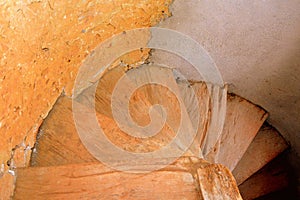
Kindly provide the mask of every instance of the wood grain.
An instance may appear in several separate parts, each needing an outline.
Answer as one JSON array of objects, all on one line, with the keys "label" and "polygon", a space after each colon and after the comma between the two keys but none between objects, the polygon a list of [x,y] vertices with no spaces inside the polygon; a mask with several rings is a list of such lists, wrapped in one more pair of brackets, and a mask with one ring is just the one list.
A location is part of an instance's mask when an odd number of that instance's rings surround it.
[{"label": "wood grain", "polygon": [[[34,153],[32,155],[31,162],[31,166],[50,166],[70,164],[89,162],[96,162],[97,160],[86,149],[79,137],[74,123],[72,111],[72,99],[65,97],[60,97],[50,114],[41,127]],[[152,152],[169,143],[174,135],[174,133],[166,124],[155,136],[147,138],[139,138],[133,137],[120,130],[115,121],[105,115],[97,114],[97,118],[106,137],[115,145],[127,151],[138,153]],[[92,130],[86,130],[88,135]]]},{"label": "wood grain", "polygon": [[121,172],[112,170],[100,164],[78,164],[55,167],[39,167],[19,169],[17,172],[18,176],[14,198],[15,200],[22,199],[95,199],[143,199],[147,200],[166,199],[200,199],[199,193],[196,188],[196,184],[194,178],[190,173],[179,169],[156,171],[145,174],[137,174]]},{"label": "wood grain", "polygon": [[77,96],[75,100],[80,103],[92,109],[94,106],[97,113],[105,115],[109,117],[112,117],[111,105],[111,99],[113,91],[118,81],[121,77],[125,75],[125,71],[124,67],[120,66],[118,66],[114,68],[106,71],[99,81],[98,84],[92,86],[84,90],[81,94]]},{"label": "wood grain", "polygon": [[60,97],[44,122],[41,127],[39,132],[35,149],[32,154],[30,165],[33,166],[44,166],[59,165],[63,165],[71,163],[98,162],[86,149],[80,140],[76,130],[72,114],[72,99],[65,97]]},{"label": "wood grain", "polygon": [[268,115],[263,109],[240,97],[233,95],[229,94],[228,97],[226,115],[225,122],[222,134],[215,147],[206,157],[207,160],[214,163],[220,163],[226,166],[232,171],[235,167],[244,154],[258,132],[263,123],[266,119]]}]

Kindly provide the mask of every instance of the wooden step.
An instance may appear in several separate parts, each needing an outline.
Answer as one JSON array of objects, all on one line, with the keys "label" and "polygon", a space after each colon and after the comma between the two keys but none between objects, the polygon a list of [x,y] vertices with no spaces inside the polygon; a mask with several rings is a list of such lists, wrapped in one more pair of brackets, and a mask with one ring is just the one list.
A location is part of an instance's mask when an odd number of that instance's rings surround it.
[{"label": "wooden step", "polygon": [[[51,166],[90,162],[95,162],[97,161],[86,149],[79,137],[74,123],[72,109],[72,99],[65,97],[60,97],[53,109],[41,127],[40,130],[34,152],[33,152],[31,160],[31,166]],[[107,138],[116,146],[130,152],[141,153],[152,152],[170,143],[174,136],[174,132],[166,125],[153,137],[145,138],[137,138],[129,135],[120,130],[115,121],[105,115],[97,114],[98,121],[102,128]],[[83,114],[82,122],[88,123]],[[91,134],[92,130],[87,130],[87,134]]]},{"label": "wooden step", "polygon": [[235,168],[232,172],[239,186],[242,183],[252,175],[276,157],[281,153],[288,148],[288,144],[286,142],[278,132],[278,131],[269,125],[265,124],[260,130],[252,142],[244,155]]},{"label": "wooden step", "polygon": [[258,132],[260,128],[266,119],[268,115],[264,110],[248,101],[242,98],[232,94],[228,94],[226,115],[225,122],[222,134],[220,138],[214,148],[205,158],[209,161],[215,163],[220,163],[226,166],[232,171],[235,167],[244,154]]},{"label": "wooden step", "polygon": [[[183,157],[162,169],[148,173],[139,172],[135,170],[135,173],[116,171],[100,163],[90,163],[76,164],[61,166],[20,168],[16,170],[17,176],[16,187],[13,199],[111,199],[203,199],[207,200],[212,199],[241,199],[233,177],[229,170],[223,166],[215,164],[210,164],[203,160],[195,157]],[[125,164],[130,168],[136,169],[136,163],[129,161]],[[151,165],[159,164],[160,160],[152,160]]]},{"label": "wooden step", "polygon": [[42,166],[63,165],[71,163],[97,162],[97,161],[86,149],[79,138],[74,122],[72,112],[72,99],[65,97],[60,97],[55,104],[48,116],[45,120],[40,128],[37,138],[37,140],[34,151],[33,151],[30,164],[32,166]]},{"label": "wooden step", "polygon": [[249,178],[239,186],[239,189],[242,196],[244,200],[248,200],[257,198],[268,194],[273,192],[287,188],[289,184],[289,170],[285,156],[286,155],[282,155],[272,161],[256,173]]},{"label": "wooden step", "polygon": [[151,173],[143,174],[137,174],[114,171],[105,167],[101,164],[79,164],[56,167],[39,167],[20,169],[17,172],[18,176],[16,186],[14,200],[23,199],[97,199],[164,199],[200,199],[193,176],[189,172],[177,170],[156,171]]},{"label": "wooden step", "polygon": [[12,198],[14,187],[13,188],[15,181],[15,176],[9,173],[5,172],[6,173],[0,172],[0,199],[3,200],[8,200]]}]

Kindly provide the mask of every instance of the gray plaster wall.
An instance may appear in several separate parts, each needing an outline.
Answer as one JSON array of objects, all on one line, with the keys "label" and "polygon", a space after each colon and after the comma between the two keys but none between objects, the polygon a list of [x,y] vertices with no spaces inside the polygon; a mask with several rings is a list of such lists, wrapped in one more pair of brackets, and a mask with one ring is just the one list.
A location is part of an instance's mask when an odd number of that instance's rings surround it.
[{"label": "gray plaster wall", "polygon": [[[209,0],[175,0],[171,8],[173,16],[162,22],[159,26],[177,30],[188,35],[200,43],[209,53],[215,62],[221,73],[225,82],[229,83],[231,91],[261,106],[270,113],[269,122],[280,131],[292,147],[292,157],[291,161],[298,171],[300,171],[299,163],[300,147],[300,0],[254,0],[250,1],[232,0],[221,1]],[[154,62],[167,57],[162,54],[154,51],[153,56]],[[172,64],[184,66],[179,61],[174,62],[174,57],[170,59],[168,64]],[[190,72],[190,76],[193,77],[193,72]]]}]

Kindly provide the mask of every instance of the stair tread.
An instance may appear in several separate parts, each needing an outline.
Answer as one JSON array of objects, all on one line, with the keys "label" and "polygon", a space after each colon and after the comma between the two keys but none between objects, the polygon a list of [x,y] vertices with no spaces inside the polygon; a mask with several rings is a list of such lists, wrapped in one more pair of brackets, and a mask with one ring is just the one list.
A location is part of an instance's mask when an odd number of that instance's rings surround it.
[{"label": "stair tread", "polygon": [[[72,99],[65,97],[60,97],[53,109],[45,121],[40,130],[38,141],[36,145],[35,151],[32,155],[31,166],[41,166],[62,165],[74,163],[94,162],[98,161],[86,149],[79,137],[73,120],[72,105]],[[174,132],[166,125],[155,136],[145,139],[132,137],[120,130],[114,120],[104,115],[97,114],[98,121],[102,128],[107,138],[115,145],[127,151],[135,152],[137,153],[154,151],[169,143],[174,136]],[[90,135],[92,130],[87,130]],[[84,123],[88,123],[87,121],[83,121]]]},{"label": "stair tread", "polygon": [[180,169],[162,170],[144,174],[138,173],[127,173],[119,171],[114,171],[100,163],[96,164],[88,164],[79,164],[62,166],[48,167],[38,167],[19,169],[17,171],[18,176],[16,184],[14,199],[101,199],[185,199],[200,199],[199,194],[197,190],[195,181],[191,173]]},{"label": "stair tread", "polygon": [[[232,170],[243,154],[255,136],[258,130],[266,118],[267,116],[264,110],[241,98],[237,96],[232,96],[228,98],[227,111],[224,128],[225,129],[221,132],[224,133],[219,140],[219,144],[214,145],[218,152],[212,153],[212,152],[205,158],[209,158],[211,161],[224,164]],[[188,111],[190,111],[189,104],[193,104],[195,102],[189,102],[190,90],[194,90],[199,98],[201,103],[207,102],[207,104],[211,104],[212,102],[209,103],[209,94],[203,94],[207,88],[203,87],[207,84],[203,83],[193,83],[191,87],[187,87],[184,82],[179,82],[179,87],[183,93],[184,101],[186,102]],[[232,143],[232,138],[242,142],[241,147],[239,152],[235,147],[229,148]],[[236,157],[232,164],[230,158],[227,161],[223,154],[227,154],[227,149],[229,155]],[[241,122],[236,119],[240,115],[250,115],[244,117]],[[206,130],[206,134],[212,135],[217,131],[212,131]],[[240,133],[248,134],[248,141],[242,141],[246,139]],[[255,120],[254,121],[254,128],[251,129],[251,119]],[[245,123],[243,124],[233,124],[229,120],[235,119],[234,123]],[[229,112],[228,111],[234,108],[237,113]],[[247,127],[243,126],[249,122],[246,120],[250,120],[250,125]],[[202,96],[197,89],[202,86],[203,88],[199,90],[202,91]],[[203,138],[206,137],[202,135],[201,145],[203,149]],[[218,136],[213,139],[211,139],[211,143],[214,143]],[[205,107],[202,106],[200,112],[205,111]],[[203,122],[198,126],[203,129]],[[227,134],[232,134],[234,129],[236,136]],[[188,113],[192,113],[192,119],[195,114],[191,112]],[[205,112],[200,116],[205,116]],[[208,107],[213,105],[208,105],[207,105],[207,109]],[[250,134],[247,132],[251,131]],[[235,152],[235,155],[232,153]],[[250,110],[253,109],[254,111]],[[184,99],[187,98],[187,100]]]},{"label": "stair tread", "polygon": [[260,128],[266,119],[268,115],[264,110],[244,99],[235,95],[228,94],[226,114],[225,122],[222,134],[214,148],[209,154],[205,157],[208,161],[216,163],[220,163],[232,170],[234,169],[238,162],[242,157],[258,132]]},{"label": "stair tread", "polygon": [[200,199],[214,199],[218,198],[227,199],[241,199],[233,176],[227,168],[219,164],[211,164],[204,160],[196,157],[181,157],[171,164],[166,166],[162,169],[146,173],[137,170],[136,165],[160,165],[161,160],[155,159],[146,163],[135,162],[128,160],[123,163],[117,163],[140,173],[131,173],[120,171],[116,171],[101,163],[86,163],[58,166],[19,168],[16,170],[17,176],[14,199]]},{"label": "stair tread", "polygon": [[[178,111],[178,107],[177,102],[169,102],[174,106],[174,110],[170,110],[168,106],[166,106],[166,101],[170,99],[174,99],[174,95],[166,92],[169,92],[165,88],[155,84],[153,85],[153,82],[158,83],[162,80],[167,81],[166,80],[172,81],[172,77],[170,77],[170,71],[172,74],[172,71],[163,68],[155,67],[143,67],[143,66],[136,69],[133,69],[129,71],[119,80],[119,84],[115,85],[114,92],[111,96],[112,101],[110,106],[113,110],[113,116],[111,116],[114,120],[124,122],[124,126],[133,127],[139,130],[139,127],[135,127],[135,124],[131,124],[131,117],[139,126],[144,126],[152,123],[158,121],[163,121],[163,118],[161,118],[161,110],[155,107],[152,111],[156,114],[154,118],[150,118],[149,114],[151,114],[150,109],[153,105],[158,104],[162,104],[166,109],[168,114],[167,123],[176,133],[179,120],[177,119],[178,115],[175,117],[174,113]],[[158,95],[156,94],[160,94],[164,92],[164,96]],[[147,83],[152,84],[152,85],[148,85]],[[141,109],[142,106],[145,109]]]},{"label": "stair tread", "polygon": [[278,132],[277,130],[267,125],[263,126],[259,132],[256,136],[244,155],[235,168],[232,172],[236,180],[238,185],[244,182],[248,178],[272,160],[282,152],[288,148],[288,144],[286,142]]},{"label": "stair tread", "polygon": [[260,170],[249,178],[239,186],[239,189],[242,196],[244,200],[248,200],[258,198],[258,197],[266,195],[273,192],[287,188],[289,184],[289,175],[288,173],[290,169],[287,165],[287,162],[283,154],[273,160]]},{"label": "stair tread", "polygon": [[97,162],[97,159],[92,156],[86,149],[79,138],[77,133],[72,114],[72,100],[66,97],[60,97],[57,101],[50,113],[43,123],[39,131],[35,148],[32,154],[30,166],[41,166],[62,165],[72,163]]}]

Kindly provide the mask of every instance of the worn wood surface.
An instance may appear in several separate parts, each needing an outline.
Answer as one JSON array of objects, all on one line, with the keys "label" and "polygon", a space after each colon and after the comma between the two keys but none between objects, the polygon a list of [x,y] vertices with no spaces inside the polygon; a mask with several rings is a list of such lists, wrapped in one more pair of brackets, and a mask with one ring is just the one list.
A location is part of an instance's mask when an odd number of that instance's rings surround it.
[{"label": "worn wood surface", "polygon": [[223,133],[223,129],[225,122],[226,113],[227,105],[227,86],[222,87],[213,84],[207,83],[207,86],[210,97],[210,102],[209,109],[210,115],[209,124],[206,135],[205,136],[204,141],[201,147],[203,151],[203,154],[206,158],[210,152],[214,150]]},{"label": "worn wood surface", "polygon": [[[174,130],[176,130],[180,124],[180,117],[178,117],[178,102],[172,92],[170,95],[161,95],[166,92],[164,87],[155,88],[161,94],[155,96],[152,88],[143,88],[134,93],[130,99],[129,108],[124,111],[129,110],[132,118],[140,127],[154,122],[150,120],[149,111],[151,106],[158,103],[165,107],[168,114],[166,123],[157,124],[153,127],[160,127],[153,136],[145,138],[135,137],[132,135],[132,131],[123,132],[117,125],[116,121],[110,118],[113,114],[111,108],[112,92],[117,82],[124,74],[124,70],[118,67],[113,70],[109,71],[100,81],[99,85],[96,91],[95,108],[97,112],[98,121],[107,137],[113,144],[127,151],[136,152],[149,152],[154,151],[170,143],[176,134]],[[47,119],[42,126],[36,147],[36,151],[33,155],[31,161],[31,166],[38,166],[61,165],[65,164],[87,162],[92,161],[96,161],[87,151],[79,139],[74,123],[72,112],[72,106],[71,99],[62,96],[57,102]],[[88,93],[92,91],[85,90],[83,95],[76,98],[76,102],[83,103],[91,109],[93,103]],[[190,118],[185,118],[182,123],[189,129],[180,130],[187,134],[192,131],[188,121]],[[168,70],[167,74],[170,82],[173,79],[172,72]],[[122,110],[123,101],[117,101],[118,104]],[[176,144],[178,148],[183,148],[180,142]],[[128,123],[129,119],[125,117],[124,122]],[[173,85],[176,90],[177,86],[173,80]],[[164,74],[159,80],[165,80]],[[172,106],[168,106],[168,102],[173,102]],[[158,111],[154,109],[153,113],[157,115]],[[131,125],[125,124],[129,127],[133,127]],[[158,117],[153,117],[158,121]],[[170,128],[168,122],[172,124]],[[86,130],[87,134],[91,130]],[[185,140],[185,135],[181,136]],[[149,79],[152,77],[146,75]],[[85,117],[82,121],[86,121]],[[129,85],[125,85],[127,88]]]},{"label": "worn wood surface", "polygon": [[32,154],[30,166],[41,166],[62,165],[71,163],[94,162],[98,162],[86,149],[80,140],[76,130],[72,114],[72,99],[65,97],[60,97],[53,108],[49,115],[42,125],[39,132],[35,149]]},{"label": "worn wood surface", "polygon": [[228,97],[226,115],[224,127],[222,134],[218,142],[215,147],[206,157],[207,160],[214,163],[220,163],[226,166],[232,171],[235,167],[244,154],[258,132],[263,123],[268,115],[264,110],[246,100],[234,95],[229,94]]},{"label": "worn wood surface", "polygon": [[125,75],[125,71],[124,67],[120,66],[118,66],[110,70],[106,71],[99,81],[97,85],[94,85],[84,90],[81,94],[77,96],[75,100],[80,103],[90,108],[94,107],[97,112],[101,114],[105,115],[109,117],[112,117],[111,105],[111,99],[113,91],[120,78]]},{"label": "worn wood surface", "polygon": [[195,180],[191,173],[175,169],[171,170],[164,170],[143,174],[137,174],[114,171],[100,164],[79,164],[72,165],[49,167],[40,167],[17,169],[18,176],[14,198],[15,200],[22,199],[95,199],[152,199],[200,199],[199,193],[196,188]]},{"label": "worn wood surface", "polygon": [[[93,162],[97,161],[86,149],[79,137],[74,123],[72,111],[72,100],[66,97],[61,97],[57,102],[46,121],[44,123],[41,128],[37,144],[31,159],[31,166],[41,166],[62,165],[74,163]],[[138,138],[131,136],[120,130],[115,121],[105,115],[97,114],[97,119],[107,138],[115,145],[127,151],[139,153],[151,152],[161,148],[170,142],[175,134],[166,124],[155,136],[147,138]],[[91,130],[86,130],[87,135],[91,133]]]},{"label": "worn wood surface", "polygon": [[132,82],[131,88],[125,87],[129,89],[134,88],[140,88],[136,92],[144,95],[144,96],[152,105],[156,104],[162,106],[166,114],[166,121],[173,130],[174,132],[178,131],[180,125],[180,121],[183,116],[180,109],[179,99],[181,97],[176,95],[180,94],[171,69],[157,66],[149,66],[144,66],[131,70],[127,74],[127,78]]},{"label": "worn wood surface", "polygon": [[250,200],[279,190],[284,189],[289,186],[289,168],[286,160],[282,155],[271,162],[263,168],[249,178],[243,183],[239,186],[239,189],[242,196],[244,200]]},{"label": "worn wood surface", "polygon": [[267,125],[263,126],[259,132],[250,145],[240,161],[232,172],[238,184],[238,185],[244,182],[248,178],[268,163],[286,149],[288,148],[288,145],[284,139],[280,135],[277,130]]},{"label": "worn wood surface", "polygon": [[200,189],[203,199],[208,200],[220,199],[227,200],[242,200],[242,199],[237,186],[234,178],[230,171],[225,167],[219,164],[211,164],[206,166],[198,168],[198,174]]},{"label": "worn wood surface", "polygon": [[[241,199],[236,183],[230,171],[225,167],[219,164],[211,164],[204,160],[196,157],[181,157],[171,164],[159,170],[146,173],[136,170],[132,173],[117,171],[100,163],[89,163],[75,164],[60,166],[21,168],[17,169],[17,179],[14,199],[189,199]],[[162,160],[154,160],[143,163],[137,163],[140,165],[160,165]],[[128,168],[136,169],[136,163],[129,160],[124,163],[117,163],[120,165],[127,165]]]}]

